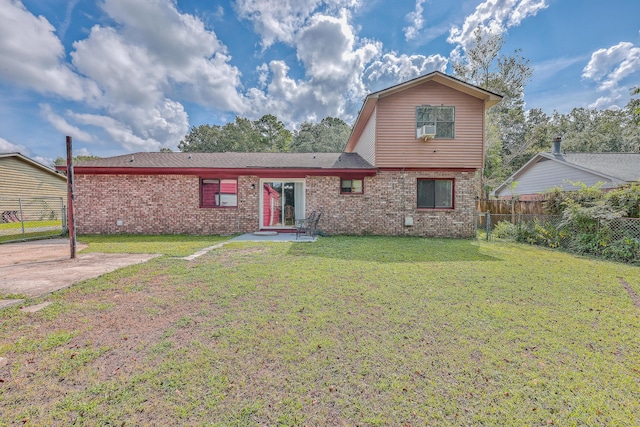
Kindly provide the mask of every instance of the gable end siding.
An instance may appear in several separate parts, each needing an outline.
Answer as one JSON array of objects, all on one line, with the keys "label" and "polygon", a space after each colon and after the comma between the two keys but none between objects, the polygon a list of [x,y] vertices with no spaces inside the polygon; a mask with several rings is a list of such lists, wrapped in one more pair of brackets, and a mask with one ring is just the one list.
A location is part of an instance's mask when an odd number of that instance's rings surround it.
[{"label": "gable end siding", "polygon": [[5,157],[0,159],[0,196],[4,198],[22,198],[45,197],[62,197],[64,205],[66,203],[67,189],[66,179],[61,178],[36,167],[15,157]]},{"label": "gable end siding", "polygon": [[[530,168],[514,180],[518,183],[514,189],[515,194],[531,194],[542,193],[552,189],[557,186],[566,191],[576,190],[580,188],[571,184],[570,182],[580,182],[591,186],[599,182],[605,182],[604,188],[612,188],[618,185],[600,176],[554,161],[545,159],[537,162]],[[511,188],[505,188],[495,195],[499,196],[511,196]]]},{"label": "gable end siding", "polygon": [[376,120],[375,109],[373,113],[370,117],[357,143],[352,151],[357,153],[372,165],[375,165],[375,146],[376,124]]},{"label": "gable end siding", "polygon": [[[484,101],[436,82],[430,81],[403,92],[396,93],[380,99],[377,108],[375,165],[379,167],[436,168],[461,168],[480,169],[483,165],[484,127]],[[433,139],[426,142],[416,139],[416,106],[427,105],[455,106],[455,139]]]}]

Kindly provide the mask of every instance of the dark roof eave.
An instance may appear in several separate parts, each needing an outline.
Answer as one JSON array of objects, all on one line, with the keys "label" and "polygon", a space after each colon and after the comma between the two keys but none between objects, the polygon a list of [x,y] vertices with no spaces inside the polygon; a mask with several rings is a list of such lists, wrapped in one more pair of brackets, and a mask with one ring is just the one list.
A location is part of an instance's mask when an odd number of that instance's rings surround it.
[{"label": "dark roof eave", "polygon": [[[79,175],[182,175],[212,176],[214,175],[237,176],[245,176],[249,175],[273,177],[279,176],[284,177],[302,177],[310,175],[323,176],[349,175],[370,176],[375,176],[378,168],[285,168],[263,167],[227,168],[177,168],[155,167],[106,167],[74,166],[74,174]],[[58,168],[66,172],[66,166]]]}]

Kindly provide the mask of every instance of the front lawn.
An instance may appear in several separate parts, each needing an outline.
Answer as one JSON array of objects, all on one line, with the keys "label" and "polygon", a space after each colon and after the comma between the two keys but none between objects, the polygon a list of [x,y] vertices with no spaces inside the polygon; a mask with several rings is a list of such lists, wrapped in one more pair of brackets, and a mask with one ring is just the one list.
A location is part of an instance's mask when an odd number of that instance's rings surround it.
[{"label": "front lawn", "polygon": [[0,425],[212,425],[216,426],[431,425],[640,425],[640,309],[633,296],[640,293],[640,269],[524,245],[460,240],[366,237],[330,237],[314,243],[230,243],[191,262],[166,256],[89,280],[47,297],[54,303],[36,314],[25,314],[13,308],[0,311],[0,355],[8,361],[0,370]]}]

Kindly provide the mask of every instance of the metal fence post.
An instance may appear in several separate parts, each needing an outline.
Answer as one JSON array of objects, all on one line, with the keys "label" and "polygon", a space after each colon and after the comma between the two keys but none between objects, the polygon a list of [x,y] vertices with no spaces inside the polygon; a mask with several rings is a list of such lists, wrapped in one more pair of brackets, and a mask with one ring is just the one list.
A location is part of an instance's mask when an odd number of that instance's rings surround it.
[{"label": "metal fence post", "polygon": [[67,222],[66,207],[63,203],[61,198],[62,209],[61,207],[62,223],[62,231],[61,235],[66,235],[67,233]]},{"label": "metal fence post", "polygon": [[26,238],[25,227],[24,217],[22,203],[22,199],[20,198],[18,198],[20,213],[20,217],[22,229],[22,236],[24,240]]},{"label": "metal fence post", "polygon": [[486,216],[486,239],[488,242],[490,233],[490,228],[491,216],[490,211],[487,211]]}]

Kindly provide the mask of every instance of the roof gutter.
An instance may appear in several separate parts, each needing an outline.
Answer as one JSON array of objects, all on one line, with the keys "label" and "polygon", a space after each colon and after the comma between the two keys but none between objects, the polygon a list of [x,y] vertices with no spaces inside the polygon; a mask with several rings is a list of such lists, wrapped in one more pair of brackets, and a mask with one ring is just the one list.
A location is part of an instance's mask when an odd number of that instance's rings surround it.
[{"label": "roof gutter", "polygon": [[[74,173],[76,176],[81,175],[180,175],[222,177],[257,176],[261,177],[302,178],[309,176],[340,176],[344,177],[351,176],[375,176],[377,172],[377,168],[365,168],[361,169],[349,168],[261,168],[257,167],[247,168],[172,168],[150,167],[92,167],[74,166]],[[66,166],[57,168],[66,172]]]}]

